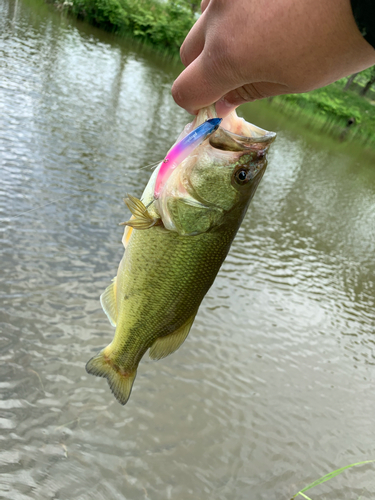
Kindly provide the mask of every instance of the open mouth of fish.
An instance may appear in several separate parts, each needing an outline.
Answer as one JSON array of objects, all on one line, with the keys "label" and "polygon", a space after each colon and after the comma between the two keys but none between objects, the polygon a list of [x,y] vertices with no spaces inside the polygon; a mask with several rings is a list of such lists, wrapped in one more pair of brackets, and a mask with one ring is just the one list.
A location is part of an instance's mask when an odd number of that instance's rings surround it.
[{"label": "open mouth of fish", "polygon": [[[248,122],[244,119],[238,116],[234,109],[230,114],[223,119],[218,130],[210,136],[209,141],[212,146],[218,149],[232,151],[243,151],[247,149],[263,151],[265,154],[270,145],[276,137],[276,133],[267,131]],[[218,117],[214,105],[201,109],[195,119],[190,125],[191,129],[195,128],[205,121],[209,119]],[[186,133],[186,127],[184,132]]]}]

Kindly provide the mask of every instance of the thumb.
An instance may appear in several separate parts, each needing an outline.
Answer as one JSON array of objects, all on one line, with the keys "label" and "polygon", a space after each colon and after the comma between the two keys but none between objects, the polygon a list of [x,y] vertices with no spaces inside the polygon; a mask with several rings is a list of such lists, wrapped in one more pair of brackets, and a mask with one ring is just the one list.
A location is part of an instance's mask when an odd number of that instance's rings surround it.
[{"label": "thumb", "polygon": [[172,86],[172,96],[177,104],[192,114],[196,114],[197,111],[203,107],[209,106],[218,100],[224,95],[230,92],[236,86],[231,82],[226,82],[222,75],[216,75],[213,69],[210,72],[210,62],[204,56],[204,51],[181,73]]},{"label": "thumb", "polygon": [[268,82],[257,82],[255,83],[249,83],[228,92],[216,104],[216,108],[218,116],[224,116],[232,109],[244,103],[278,95],[294,92],[284,84]]}]

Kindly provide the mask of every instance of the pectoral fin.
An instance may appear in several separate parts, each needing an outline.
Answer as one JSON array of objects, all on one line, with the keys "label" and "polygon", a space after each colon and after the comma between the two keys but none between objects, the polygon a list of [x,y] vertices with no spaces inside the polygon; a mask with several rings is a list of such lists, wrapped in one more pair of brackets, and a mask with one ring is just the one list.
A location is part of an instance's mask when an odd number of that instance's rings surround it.
[{"label": "pectoral fin", "polygon": [[129,220],[120,224],[120,225],[124,225],[129,226],[135,229],[147,229],[153,226],[161,223],[161,219],[156,218],[152,217],[145,206],[142,201],[130,195],[127,196],[129,197],[124,200],[132,214],[134,216]]},{"label": "pectoral fin", "polygon": [[170,334],[163,337],[158,338],[152,345],[149,352],[150,359],[158,360],[163,358],[176,351],[182,344],[185,340],[190,330],[196,315],[196,312],[188,320],[184,325],[174,332]]},{"label": "pectoral fin", "polygon": [[117,317],[117,313],[116,290],[116,276],[110,285],[108,286],[100,297],[100,302],[104,311],[108,318],[112,326],[116,327]]}]

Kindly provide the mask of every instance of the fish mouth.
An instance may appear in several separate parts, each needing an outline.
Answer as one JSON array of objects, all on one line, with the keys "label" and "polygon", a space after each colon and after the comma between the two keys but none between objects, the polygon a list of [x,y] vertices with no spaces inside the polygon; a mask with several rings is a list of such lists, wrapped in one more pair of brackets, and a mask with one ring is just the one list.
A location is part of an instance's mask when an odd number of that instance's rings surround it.
[{"label": "fish mouth", "polygon": [[[248,122],[242,118],[237,116],[235,109],[228,116],[223,119],[219,128],[208,139],[211,146],[224,151],[243,152],[256,151],[266,153],[270,145],[276,139],[276,133],[267,131]],[[212,105],[200,110],[192,126],[195,127],[207,120],[217,117],[215,106]]]},{"label": "fish mouth", "polygon": [[268,149],[270,145],[276,138],[276,133],[266,131],[257,127],[252,126],[259,131],[264,132],[262,135],[259,133],[249,137],[233,133],[221,127],[209,138],[210,145],[217,149],[236,152],[249,150],[254,151],[262,151],[265,153]]}]

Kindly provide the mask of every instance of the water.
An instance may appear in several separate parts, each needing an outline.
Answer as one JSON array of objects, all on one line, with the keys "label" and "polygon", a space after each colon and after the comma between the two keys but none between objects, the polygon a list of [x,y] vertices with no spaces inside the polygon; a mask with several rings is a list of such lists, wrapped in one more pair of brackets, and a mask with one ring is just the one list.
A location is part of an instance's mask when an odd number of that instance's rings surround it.
[{"label": "water", "polygon": [[[85,362],[112,339],[113,331],[100,307],[98,297],[114,276],[123,251],[119,223],[130,215],[122,201],[127,192],[139,196],[150,174],[139,167],[161,159],[189,117],[173,103],[169,89],[180,69],[129,42],[66,19],[46,6],[23,1],[1,0],[0,117],[0,229],[1,233],[0,370],[0,498],[16,500],[73,499],[145,499],[286,500],[314,479],[343,465],[375,457],[375,340],[374,285],[375,171],[372,159],[357,151],[351,154],[322,137],[296,129],[265,103],[244,107],[243,114],[258,125],[278,132],[267,171],[233,247],[215,283],[203,303],[187,342],[172,356],[158,362],[142,360],[131,399],[124,408],[115,401],[105,381],[85,374]],[[311,492],[311,498],[343,500],[373,499],[375,494],[374,466],[369,465],[349,471]],[[58,202],[16,218],[18,214],[61,198]]]}]

